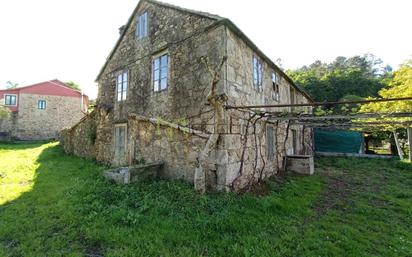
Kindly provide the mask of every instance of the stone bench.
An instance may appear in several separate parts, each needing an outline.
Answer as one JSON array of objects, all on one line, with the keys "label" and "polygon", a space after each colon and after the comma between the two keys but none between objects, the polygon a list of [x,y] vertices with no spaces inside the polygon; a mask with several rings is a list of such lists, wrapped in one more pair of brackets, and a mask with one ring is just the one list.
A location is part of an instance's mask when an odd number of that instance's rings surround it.
[{"label": "stone bench", "polygon": [[145,181],[153,179],[157,177],[160,170],[163,166],[165,162],[154,162],[152,163],[144,164],[125,167],[121,167],[105,171],[102,175],[107,179],[113,181],[119,184],[127,184],[140,181]]}]

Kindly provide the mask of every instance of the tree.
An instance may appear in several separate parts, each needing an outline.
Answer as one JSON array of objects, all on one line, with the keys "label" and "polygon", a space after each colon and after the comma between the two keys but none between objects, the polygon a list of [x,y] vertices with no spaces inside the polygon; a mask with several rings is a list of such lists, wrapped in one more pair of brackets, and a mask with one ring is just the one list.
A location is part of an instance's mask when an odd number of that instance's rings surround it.
[{"label": "tree", "polygon": [[[412,97],[412,59],[400,65],[399,69],[393,73],[392,77],[389,81],[388,86],[379,91],[379,96],[383,98]],[[389,113],[394,112],[412,112],[412,101],[398,101],[394,102],[379,102],[367,104],[361,107],[360,111],[363,112]],[[404,125],[396,124],[387,124],[384,129],[393,132],[394,139],[397,145],[399,154],[401,158],[403,157],[400,150],[401,148],[405,148],[406,142],[406,130]],[[385,118],[384,121],[411,121],[411,118]]]},{"label": "tree", "polygon": [[12,89],[16,88],[19,84],[11,81],[7,81],[6,84],[6,88],[8,89]]},{"label": "tree", "polygon": [[[348,58],[340,56],[330,63],[324,63],[318,60],[308,66],[304,66],[295,70],[288,70],[287,73],[297,84],[303,88],[317,101],[338,101],[349,96],[360,98],[372,96],[377,96],[378,91],[386,85],[385,81],[390,74],[390,67],[382,65],[382,60],[370,54],[360,56],[356,56]],[[341,111],[339,109],[335,111]]]},{"label": "tree", "polygon": [[9,117],[10,115],[10,110],[6,107],[3,105],[4,101],[4,99],[0,99],[0,119],[5,119]]},{"label": "tree", "polygon": [[76,90],[79,90],[80,92],[81,89],[79,85],[72,81],[67,81],[69,82],[65,82],[66,85]]}]

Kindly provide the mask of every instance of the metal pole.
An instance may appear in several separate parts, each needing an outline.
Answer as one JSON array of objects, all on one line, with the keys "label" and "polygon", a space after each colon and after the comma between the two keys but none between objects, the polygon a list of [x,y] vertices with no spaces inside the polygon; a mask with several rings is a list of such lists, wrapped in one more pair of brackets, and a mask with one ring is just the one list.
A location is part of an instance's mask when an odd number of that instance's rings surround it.
[{"label": "metal pole", "polygon": [[412,127],[408,127],[407,130],[408,138],[409,148],[408,146],[409,152],[409,161],[412,162]]}]

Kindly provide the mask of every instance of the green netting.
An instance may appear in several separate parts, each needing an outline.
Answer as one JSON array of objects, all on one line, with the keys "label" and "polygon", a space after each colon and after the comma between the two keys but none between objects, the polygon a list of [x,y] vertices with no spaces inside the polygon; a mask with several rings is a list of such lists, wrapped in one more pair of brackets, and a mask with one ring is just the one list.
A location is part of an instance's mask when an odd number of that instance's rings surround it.
[{"label": "green netting", "polygon": [[333,130],[315,129],[314,138],[315,136],[315,151],[324,152],[352,153],[359,153],[363,140],[362,133],[358,132],[341,130]]}]

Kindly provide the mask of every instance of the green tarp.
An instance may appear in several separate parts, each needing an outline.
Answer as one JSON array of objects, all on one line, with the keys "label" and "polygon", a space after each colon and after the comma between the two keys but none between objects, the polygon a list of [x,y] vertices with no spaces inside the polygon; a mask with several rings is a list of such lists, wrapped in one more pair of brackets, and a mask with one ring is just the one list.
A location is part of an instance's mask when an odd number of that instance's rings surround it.
[{"label": "green tarp", "polygon": [[314,138],[315,136],[315,151],[322,152],[352,153],[358,153],[362,145],[363,139],[362,133],[358,132],[341,130],[333,130],[315,129]]}]

